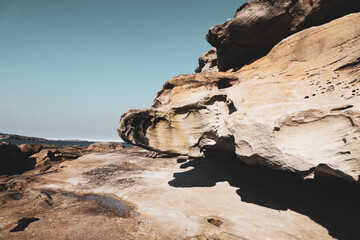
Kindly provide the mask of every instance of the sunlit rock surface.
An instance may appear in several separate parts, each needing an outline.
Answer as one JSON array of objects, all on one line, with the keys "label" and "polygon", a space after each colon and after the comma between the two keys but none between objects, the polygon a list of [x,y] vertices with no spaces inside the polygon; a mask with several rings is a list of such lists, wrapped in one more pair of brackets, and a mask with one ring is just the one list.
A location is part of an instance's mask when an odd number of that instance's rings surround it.
[{"label": "sunlit rock surface", "polygon": [[159,158],[154,159],[145,157],[149,151],[134,147],[103,153],[92,153],[71,161],[66,161],[52,167],[52,171],[33,174],[27,172],[22,175],[0,177],[0,239],[13,240],[25,239],[30,240],[66,239],[81,240],[131,240],[220,240],[262,240],[266,239],[287,240],[329,240],[333,239],[348,240],[360,239],[359,223],[360,224],[358,204],[360,200],[359,189],[360,185],[335,179],[320,179],[304,181],[298,175],[272,170],[259,165],[251,166],[232,158],[194,159],[183,157]]},{"label": "sunlit rock surface", "polygon": [[348,0],[344,1],[336,0],[268,0],[255,0],[244,3],[235,13],[234,18],[210,28],[206,38],[209,43],[217,49],[217,66],[220,71],[226,71],[230,69],[236,69],[257,59],[263,56],[270,51],[272,47],[286,37],[307,28],[323,24],[347,14],[360,11],[360,1],[356,0]]},{"label": "sunlit rock surface", "polygon": [[301,31],[281,41],[264,57],[232,73],[209,73],[182,75],[169,80],[157,94],[152,107],[148,109],[130,110],[123,114],[118,129],[120,137],[128,142],[151,150],[199,157],[221,152],[234,153],[240,159],[250,164],[261,164],[271,168],[300,173],[304,177],[313,177],[314,173],[336,176],[351,181],[359,181],[360,167],[360,101],[359,97],[360,75],[360,13],[354,13],[338,19],[326,24]]}]

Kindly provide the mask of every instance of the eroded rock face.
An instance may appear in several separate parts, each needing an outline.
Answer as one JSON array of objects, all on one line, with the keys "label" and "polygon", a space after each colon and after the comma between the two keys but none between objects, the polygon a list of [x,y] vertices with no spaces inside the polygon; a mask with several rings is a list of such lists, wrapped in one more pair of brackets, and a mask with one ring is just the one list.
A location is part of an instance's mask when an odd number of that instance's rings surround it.
[{"label": "eroded rock face", "polygon": [[30,156],[29,159],[33,161],[33,168],[41,167],[46,165],[50,165],[50,163],[55,157],[53,152],[47,149],[44,149],[39,152]]},{"label": "eroded rock face", "polygon": [[203,54],[199,57],[197,69],[196,67],[195,71],[196,73],[205,72],[218,72],[217,61],[217,57],[216,48],[213,47],[208,51]]},{"label": "eroded rock face", "polygon": [[356,0],[341,1],[337,0],[280,0],[276,1],[268,0],[257,0],[247,2],[238,9],[233,19],[210,28],[206,38],[209,43],[217,49],[218,61],[218,67],[220,71],[225,71],[232,68],[238,68],[255,60],[269,52],[273,46],[289,35],[310,27],[320,25],[347,14],[360,11],[360,2]]},{"label": "eroded rock face", "polygon": [[120,137],[128,142],[151,150],[199,157],[219,151],[234,153],[240,159],[250,164],[261,164],[271,168],[301,173],[304,177],[312,177],[314,173],[337,176],[352,181],[359,181],[360,167],[360,90],[360,13],[348,15],[324,25],[308,29],[286,38],[273,48],[266,56],[234,73],[221,72],[184,75],[168,80],[157,94],[152,107],[148,109],[130,110],[123,114],[118,129]]}]

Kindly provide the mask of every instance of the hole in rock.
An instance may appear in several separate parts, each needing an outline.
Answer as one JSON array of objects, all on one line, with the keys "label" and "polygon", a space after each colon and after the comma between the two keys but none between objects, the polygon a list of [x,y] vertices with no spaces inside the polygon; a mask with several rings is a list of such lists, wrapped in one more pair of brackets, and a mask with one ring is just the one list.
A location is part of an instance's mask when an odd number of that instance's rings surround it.
[{"label": "hole in rock", "polygon": [[218,89],[222,89],[227,88],[232,86],[232,84],[230,83],[232,80],[227,78],[223,78],[219,80],[217,84]]},{"label": "hole in rock", "polygon": [[165,89],[173,89],[174,87],[174,85],[170,83],[165,83],[164,88]]},{"label": "hole in rock", "polygon": [[219,219],[213,218],[208,218],[207,221],[208,222],[211,224],[212,224],[218,227],[221,225],[222,225],[223,222]]},{"label": "hole in rock", "polygon": [[332,111],[336,111],[345,110],[353,107],[353,105],[347,105],[347,106],[336,108],[330,110]]},{"label": "hole in rock", "polygon": [[183,158],[178,158],[177,161],[177,163],[183,163],[187,161],[187,159]]}]

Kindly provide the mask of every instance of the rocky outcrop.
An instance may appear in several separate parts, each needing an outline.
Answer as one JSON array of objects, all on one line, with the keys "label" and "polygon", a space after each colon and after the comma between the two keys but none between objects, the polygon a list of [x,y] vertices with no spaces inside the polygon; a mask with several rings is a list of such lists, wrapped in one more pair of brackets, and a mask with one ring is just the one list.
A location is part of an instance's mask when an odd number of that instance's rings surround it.
[{"label": "rocky outcrop", "polygon": [[43,146],[39,144],[23,144],[19,146],[20,147],[10,143],[4,142],[0,144],[0,175],[7,174],[5,175],[20,174],[29,170],[47,165],[50,165],[50,161],[55,160],[53,152],[45,149],[42,150]]},{"label": "rocky outcrop", "polygon": [[32,155],[39,152],[43,149],[43,146],[40,144],[22,144],[18,146],[21,152],[27,157],[31,156]]},{"label": "rocky outcrop", "polygon": [[315,173],[340,177],[350,181],[359,181],[360,169],[360,90],[360,13],[348,15],[321,26],[306,29],[283,40],[272,49],[266,56],[234,73],[221,72],[184,75],[168,80],[157,94],[152,107],[147,109],[130,110],[123,114],[118,128],[119,136],[127,142],[152,150],[198,157],[224,152],[234,154],[240,159],[249,164],[260,164],[276,169],[299,173],[304,177],[313,177]]},{"label": "rocky outcrop", "polygon": [[29,158],[33,163],[33,168],[40,167],[47,165],[50,165],[50,162],[55,159],[54,153],[51,151],[47,149],[44,149],[39,152],[30,156]]},{"label": "rocky outcrop", "polygon": [[[44,240],[53,239],[98,240],[128,239],[135,240],[173,240],[237,240],[241,239],[262,240],[266,239],[287,240],[356,240],[360,239],[359,218],[360,185],[334,179],[303,181],[296,175],[272,170],[261,166],[251,166],[232,158],[226,159],[194,159],[183,157],[150,159],[145,156],[150,152],[136,147],[127,147],[121,150],[108,153],[87,154],[73,161],[67,161],[53,167],[52,172],[35,172],[31,174],[0,177],[0,185],[1,239],[23,239]],[[31,224],[19,225],[25,218]]]},{"label": "rocky outcrop", "polygon": [[59,161],[72,160],[77,158],[89,152],[86,147],[78,146],[58,146],[52,145],[30,144],[22,144],[18,146],[7,142],[2,142],[4,143],[0,143],[0,175],[6,175],[21,174],[27,171],[31,170],[35,168],[40,168],[37,170],[41,171],[45,170],[51,167],[53,160],[56,165]]},{"label": "rocky outcrop", "polygon": [[24,155],[17,146],[6,142],[2,142],[1,144],[0,142],[0,175],[5,174],[13,174],[21,172],[26,170],[27,168],[27,163],[26,158]]},{"label": "rocky outcrop", "polygon": [[356,0],[338,1],[340,0],[280,0],[276,1],[270,0],[254,0],[246,3],[239,8],[234,16],[234,18],[223,23],[210,28],[206,38],[209,43],[217,49],[218,67],[220,71],[224,71],[234,68],[238,68],[265,55],[276,44],[286,37],[304,29],[326,23],[332,20],[347,14],[360,11],[360,2]]},{"label": "rocky outcrop", "polygon": [[99,143],[94,143],[90,145],[87,149],[88,151],[99,152],[110,151],[122,149],[123,147],[122,143],[114,142],[97,142]]},{"label": "rocky outcrop", "polygon": [[195,70],[196,73],[205,72],[218,72],[216,48],[213,47],[208,51],[201,55],[198,60],[198,65],[196,69]]}]

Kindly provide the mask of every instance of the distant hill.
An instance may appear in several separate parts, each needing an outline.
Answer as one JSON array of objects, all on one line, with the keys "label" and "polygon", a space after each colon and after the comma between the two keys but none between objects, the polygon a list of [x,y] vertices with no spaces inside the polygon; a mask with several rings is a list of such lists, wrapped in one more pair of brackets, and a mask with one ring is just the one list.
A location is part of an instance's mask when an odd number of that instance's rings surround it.
[{"label": "distant hill", "polygon": [[0,133],[0,141],[3,140],[23,140],[40,141],[45,141],[48,139],[43,138],[33,137],[23,136],[14,134],[10,134]]}]

